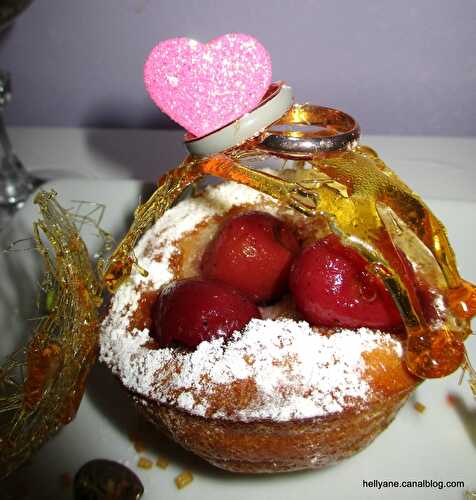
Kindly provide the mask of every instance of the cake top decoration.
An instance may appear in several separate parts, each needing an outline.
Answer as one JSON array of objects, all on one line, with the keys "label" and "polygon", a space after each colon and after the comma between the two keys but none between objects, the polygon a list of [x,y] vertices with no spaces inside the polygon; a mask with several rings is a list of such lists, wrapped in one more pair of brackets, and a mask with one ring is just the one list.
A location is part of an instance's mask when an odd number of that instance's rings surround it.
[{"label": "cake top decoration", "polygon": [[188,38],[173,38],[161,42],[153,48],[146,61],[144,71],[145,86],[151,98],[162,111],[196,137],[202,137],[227,125],[257,107],[270,86],[272,75],[271,58],[266,49],[253,37],[240,33],[224,34],[204,44]]}]

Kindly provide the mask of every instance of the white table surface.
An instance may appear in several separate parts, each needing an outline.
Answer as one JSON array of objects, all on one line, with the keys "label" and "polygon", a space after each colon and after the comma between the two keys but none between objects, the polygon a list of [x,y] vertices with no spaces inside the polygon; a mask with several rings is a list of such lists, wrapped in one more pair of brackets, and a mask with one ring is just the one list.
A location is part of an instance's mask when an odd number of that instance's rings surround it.
[{"label": "white table surface", "polygon": [[[130,178],[153,181],[162,173],[178,164],[187,155],[182,142],[182,132],[177,130],[104,129],[13,127],[9,129],[14,147],[19,157],[28,168],[48,177],[60,175],[93,178]],[[476,138],[389,136],[364,135],[361,142],[375,148],[383,160],[393,169],[416,191],[424,197],[471,201],[476,201]]]}]

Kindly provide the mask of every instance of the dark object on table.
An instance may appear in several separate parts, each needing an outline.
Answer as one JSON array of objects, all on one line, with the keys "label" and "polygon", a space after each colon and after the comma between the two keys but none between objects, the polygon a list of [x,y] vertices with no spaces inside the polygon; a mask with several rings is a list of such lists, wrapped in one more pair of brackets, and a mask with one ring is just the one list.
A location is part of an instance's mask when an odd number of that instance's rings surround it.
[{"label": "dark object on table", "polygon": [[84,464],[75,475],[74,482],[74,500],[137,500],[142,497],[144,490],[143,486],[136,474],[123,465],[114,461],[103,459],[95,459]]}]

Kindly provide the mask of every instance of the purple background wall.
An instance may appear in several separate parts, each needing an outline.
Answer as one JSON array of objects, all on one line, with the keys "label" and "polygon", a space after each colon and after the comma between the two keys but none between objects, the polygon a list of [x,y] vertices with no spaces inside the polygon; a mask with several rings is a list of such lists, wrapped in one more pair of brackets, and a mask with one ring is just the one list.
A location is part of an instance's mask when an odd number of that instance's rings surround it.
[{"label": "purple background wall", "polygon": [[89,126],[108,127],[174,127],[145,96],[142,80],[142,64],[148,52],[158,40],[178,36],[189,36],[203,42],[227,32],[239,31],[256,36],[272,52],[274,79],[283,79],[293,85],[298,100],[338,107],[356,116],[366,133],[401,134],[476,135],[476,0],[347,0],[324,1],[314,0],[176,0],[172,1],[146,0],[35,0],[32,5],[0,39],[0,67],[8,69],[14,77],[15,98],[8,110],[8,123],[13,125]]}]

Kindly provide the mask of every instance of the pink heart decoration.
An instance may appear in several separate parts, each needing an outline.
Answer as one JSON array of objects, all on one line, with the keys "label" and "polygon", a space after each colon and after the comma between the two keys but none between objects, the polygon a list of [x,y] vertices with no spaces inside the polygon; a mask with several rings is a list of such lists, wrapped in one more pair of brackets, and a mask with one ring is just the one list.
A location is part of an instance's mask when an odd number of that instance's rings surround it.
[{"label": "pink heart decoration", "polygon": [[145,86],[150,96],[159,108],[193,135],[200,137],[219,129],[235,120],[256,107],[270,86],[272,72],[270,55],[262,45],[253,37],[240,33],[223,35],[205,44],[186,38],[174,38],[163,41],[153,48],[145,64],[144,73]]}]

